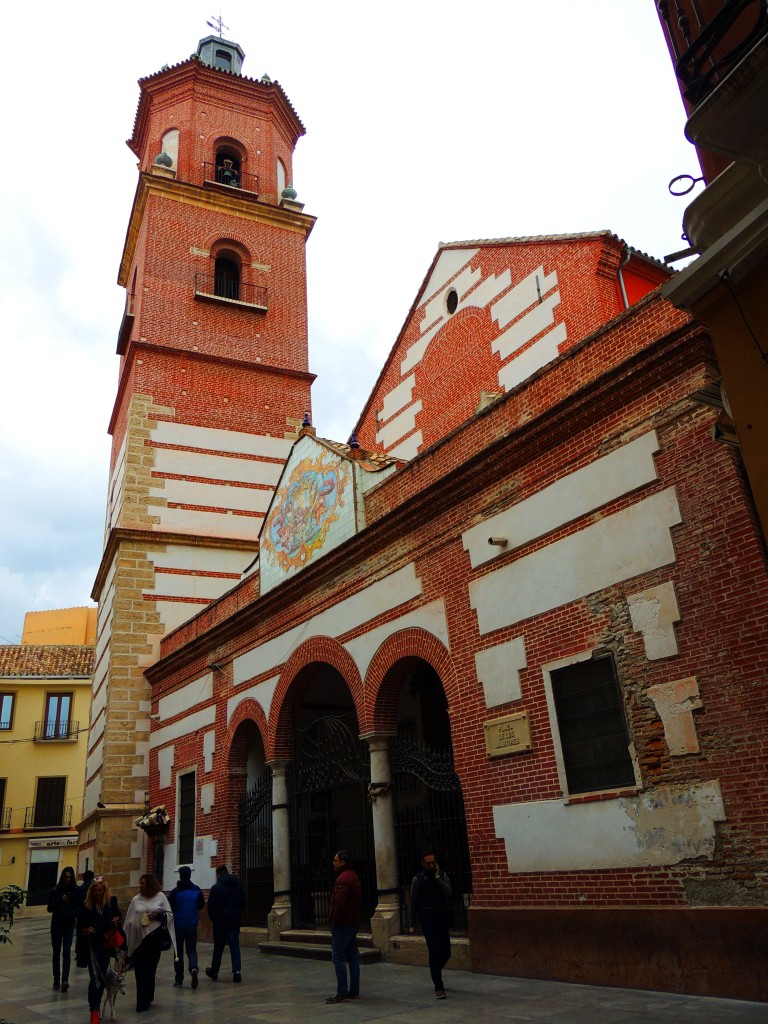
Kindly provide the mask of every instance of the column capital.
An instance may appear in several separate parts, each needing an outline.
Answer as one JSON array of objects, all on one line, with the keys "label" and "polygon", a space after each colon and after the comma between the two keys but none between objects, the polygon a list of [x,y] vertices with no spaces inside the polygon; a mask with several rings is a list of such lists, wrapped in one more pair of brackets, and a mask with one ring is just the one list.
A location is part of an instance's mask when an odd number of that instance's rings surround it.
[{"label": "column capital", "polygon": [[390,741],[398,736],[396,732],[386,732],[382,731],[378,732],[372,732],[360,734],[359,738],[367,743],[371,751],[389,750]]},{"label": "column capital", "polygon": [[273,775],[284,775],[289,765],[293,763],[291,759],[276,759],[271,761],[266,761],[266,766],[272,770]]}]

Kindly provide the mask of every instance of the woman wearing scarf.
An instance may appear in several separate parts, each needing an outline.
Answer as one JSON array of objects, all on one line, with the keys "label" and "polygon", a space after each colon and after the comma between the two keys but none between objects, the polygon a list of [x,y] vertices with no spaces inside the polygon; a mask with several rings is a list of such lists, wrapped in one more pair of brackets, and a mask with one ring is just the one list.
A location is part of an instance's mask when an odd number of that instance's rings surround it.
[{"label": "woman wearing scarf", "polygon": [[51,916],[51,932],[53,979],[53,988],[64,992],[68,991],[71,956],[71,949],[75,925],[75,916],[79,901],[79,894],[74,869],[66,866],[62,871],[57,885],[51,890],[47,909]]},{"label": "woman wearing scarf", "polygon": [[91,1024],[99,1024],[100,1017],[99,1008],[112,949],[107,947],[105,941],[105,933],[118,927],[122,918],[116,898],[112,896],[105,880],[98,876],[91,884],[84,901],[77,909],[78,933],[87,939],[89,950],[88,963],[89,975],[88,998]]},{"label": "woman wearing scarf", "polygon": [[164,924],[170,933],[172,945],[175,953],[175,936],[170,905],[154,875],[144,873],[139,880],[139,893],[133,898],[126,914],[124,923],[128,954],[135,973],[137,1003],[136,1012],[146,1012],[154,1000],[156,972],[162,950],[162,938],[161,929]]}]

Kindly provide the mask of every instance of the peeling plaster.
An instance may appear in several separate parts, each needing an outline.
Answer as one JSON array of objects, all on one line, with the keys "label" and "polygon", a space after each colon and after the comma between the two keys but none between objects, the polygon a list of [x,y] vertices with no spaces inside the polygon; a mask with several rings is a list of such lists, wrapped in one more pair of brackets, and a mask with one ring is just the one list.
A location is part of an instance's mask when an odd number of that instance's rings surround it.
[{"label": "peeling plaster", "polygon": [[715,851],[716,833],[715,823],[726,819],[719,782],[709,781],[688,786],[664,787],[638,796],[568,804],[552,801],[496,806],[493,810],[496,837],[504,839],[509,873],[586,870],[671,865],[687,859],[704,857],[711,861]]},{"label": "peeling plaster", "polygon": [[647,694],[654,704],[663,724],[665,737],[670,754],[678,756],[698,753],[700,748],[695,723],[692,712],[703,707],[699,694],[697,681],[694,676],[647,688]]},{"label": "peeling plaster", "polygon": [[681,619],[673,582],[669,582],[627,597],[633,629],[643,635],[646,654],[649,660],[653,660],[678,655],[678,648],[674,626]]}]

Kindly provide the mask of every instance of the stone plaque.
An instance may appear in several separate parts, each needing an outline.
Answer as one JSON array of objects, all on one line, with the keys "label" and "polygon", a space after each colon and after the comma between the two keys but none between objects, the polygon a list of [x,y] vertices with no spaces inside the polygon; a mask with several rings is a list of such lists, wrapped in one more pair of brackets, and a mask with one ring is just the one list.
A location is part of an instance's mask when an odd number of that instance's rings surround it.
[{"label": "stone plaque", "polygon": [[498,757],[513,753],[528,751],[532,749],[532,744],[529,718],[527,712],[522,712],[484,723],[486,750],[489,757]]}]

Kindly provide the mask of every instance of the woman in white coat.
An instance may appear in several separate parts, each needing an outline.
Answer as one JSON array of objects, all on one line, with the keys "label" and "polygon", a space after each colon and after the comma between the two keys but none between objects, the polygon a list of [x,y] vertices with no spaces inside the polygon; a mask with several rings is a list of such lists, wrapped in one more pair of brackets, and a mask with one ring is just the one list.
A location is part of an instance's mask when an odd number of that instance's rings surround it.
[{"label": "woman in white coat", "polygon": [[139,893],[133,898],[123,921],[123,926],[127,940],[127,951],[134,970],[136,983],[137,1013],[149,1010],[155,996],[155,977],[163,946],[163,926],[167,926],[175,956],[175,937],[171,907],[155,876],[146,873],[139,878]]}]

